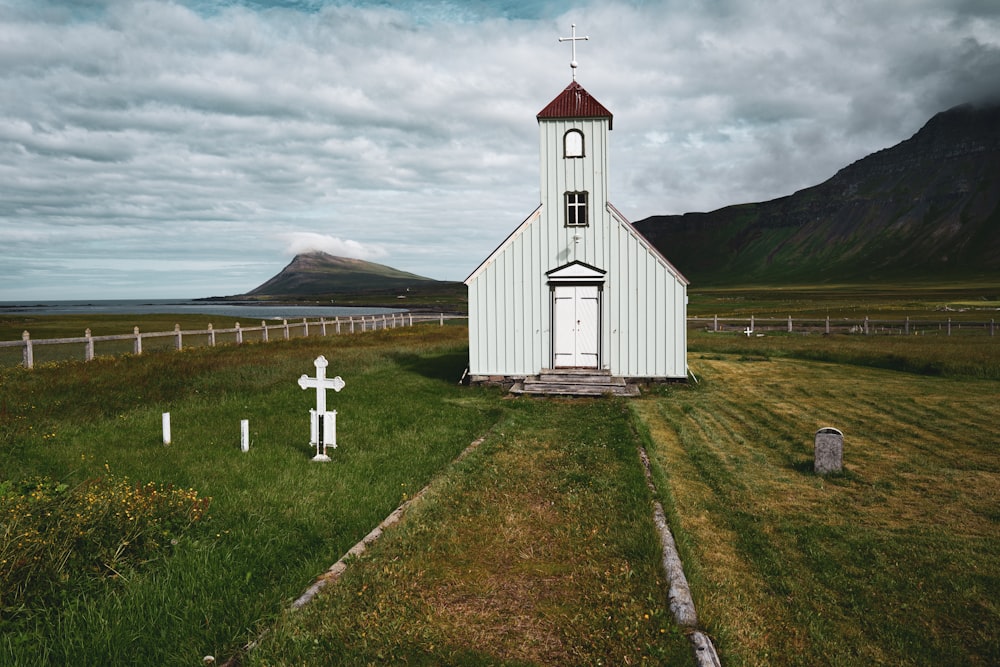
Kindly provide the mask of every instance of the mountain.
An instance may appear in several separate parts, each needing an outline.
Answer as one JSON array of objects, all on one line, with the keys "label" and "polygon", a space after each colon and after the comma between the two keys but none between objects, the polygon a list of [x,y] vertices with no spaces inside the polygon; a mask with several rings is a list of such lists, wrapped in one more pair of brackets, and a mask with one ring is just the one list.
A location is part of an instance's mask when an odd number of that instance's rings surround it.
[{"label": "mountain", "polygon": [[334,256],[323,252],[313,252],[298,255],[279,273],[244,296],[257,297],[287,297],[326,296],[336,294],[350,294],[402,292],[415,288],[435,286],[443,282],[362,260]]},{"label": "mountain", "polygon": [[846,167],[824,183],[775,200],[731,206],[711,212],[655,216],[636,222],[635,227],[696,284],[823,282],[910,278],[967,278],[1000,274],[1000,105],[981,107],[963,105],[935,115],[910,139],[866,157]]}]

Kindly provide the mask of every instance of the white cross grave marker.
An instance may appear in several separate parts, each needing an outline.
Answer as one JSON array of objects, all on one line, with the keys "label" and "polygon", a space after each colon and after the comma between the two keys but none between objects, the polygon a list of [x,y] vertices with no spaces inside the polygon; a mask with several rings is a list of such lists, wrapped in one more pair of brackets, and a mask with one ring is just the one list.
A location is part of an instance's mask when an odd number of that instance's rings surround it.
[{"label": "white cross grave marker", "polygon": [[326,389],[332,389],[338,392],[345,386],[345,382],[338,376],[331,379],[326,379],[326,369],[329,362],[321,355],[315,359],[316,377],[312,379],[304,373],[297,382],[302,389],[315,388],[317,393],[316,410],[310,410],[311,430],[311,439],[310,444],[316,446],[317,453],[312,461],[327,462],[331,460],[326,453],[327,446],[337,447],[336,440],[336,411],[326,411]]}]

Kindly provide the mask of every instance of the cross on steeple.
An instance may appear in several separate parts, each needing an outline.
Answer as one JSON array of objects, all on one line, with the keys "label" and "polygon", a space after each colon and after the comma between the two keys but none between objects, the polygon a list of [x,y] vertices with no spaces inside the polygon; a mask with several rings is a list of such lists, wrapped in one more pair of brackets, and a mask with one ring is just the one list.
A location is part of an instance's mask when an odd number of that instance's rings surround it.
[{"label": "cross on steeple", "polygon": [[558,38],[558,42],[570,41],[572,46],[572,58],[570,64],[573,81],[576,81],[576,69],[578,65],[576,58],[576,41],[589,40],[589,36],[577,37],[576,34],[576,25],[571,23],[571,37],[562,37]]}]

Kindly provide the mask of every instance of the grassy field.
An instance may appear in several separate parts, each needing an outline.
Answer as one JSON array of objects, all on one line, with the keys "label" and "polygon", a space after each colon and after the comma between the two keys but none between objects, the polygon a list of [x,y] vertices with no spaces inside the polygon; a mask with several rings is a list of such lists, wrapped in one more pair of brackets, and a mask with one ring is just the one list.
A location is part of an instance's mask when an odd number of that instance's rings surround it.
[{"label": "grassy field", "polygon": [[666,605],[658,538],[652,526],[649,492],[636,454],[637,439],[626,404],[615,401],[517,401],[508,402],[507,414],[483,445],[442,481],[407,516],[403,524],[306,609],[288,614],[249,656],[252,665],[358,665],[383,664],[462,665],[693,665],[690,645],[673,624]]},{"label": "grassy field", "polygon": [[[456,385],[466,361],[466,327],[426,325],[361,335],[199,349],[0,371],[0,479],[48,477],[72,490],[88,479],[128,480],[194,492],[211,503],[204,518],[186,525],[172,544],[119,572],[71,573],[21,599],[0,598],[0,664],[196,664],[205,653],[227,658],[258,636],[262,644],[244,659],[253,664],[690,664],[690,648],[669,623],[650,506],[635,448],[646,445],[705,629],[713,636],[725,665],[990,665],[1000,663],[1000,502],[1000,356],[998,339],[923,339],[919,337],[784,335],[757,337],[691,331],[689,362],[700,383],[665,387],[630,402],[507,400],[497,392]],[[294,383],[322,353],[348,386],[329,401],[339,412],[339,448],[328,466],[308,462],[307,413],[315,398]],[[302,611],[287,613],[288,603],[390,511],[434,478],[431,489],[373,549]],[[813,433],[825,425],[845,432],[845,473],[819,478],[811,472]],[[175,444],[160,445],[160,413],[171,411]],[[251,419],[252,449],[239,452],[238,421]],[[459,451],[486,433],[484,443],[461,463],[449,465]],[[8,505],[17,489],[0,483]]]},{"label": "grassy field", "polygon": [[[44,475],[70,487],[108,476],[193,490],[212,501],[206,518],[191,526],[182,538],[130,571],[110,572],[95,566],[105,577],[63,571],[60,585],[34,587],[18,597],[10,591],[1,601],[0,664],[195,664],[205,654],[226,654],[250,639],[332,562],[495,422],[500,410],[492,393],[465,391],[455,383],[465,365],[465,329],[427,325],[382,333],[201,349],[0,372],[0,469],[9,481]],[[330,360],[330,375],[342,375],[348,386],[329,403],[339,411],[337,460],[327,466],[309,462],[308,409],[316,404],[314,393],[300,390],[295,379],[314,370],[312,360],[321,353]],[[173,443],[165,448],[159,440],[162,412],[172,413]],[[248,453],[239,452],[239,422],[249,418],[252,444]],[[0,531],[5,547],[27,532]],[[45,533],[44,514],[52,509],[41,505],[35,513]]]},{"label": "grassy field", "polygon": [[860,319],[865,317],[903,320],[908,316],[915,319],[951,317],[956,320],[988,320],[1000,316],[1000,282],[984,280],[980,282],[889,284],[758,286],[720,288],[695,288],[690,291],[689,315],[701,317],[748,317],[752,315],[763,317],[823,318],[827,316]]},{"label": "grassy field", "polygon": [[[727,665],[992,665],[1000,663],[1000,544],[998,492],[1000,485],[1000,385],[994,380],[940,378],[845,364],[702,351],[689,360],[702,383],[668,390],[662,396],[633,402],[633,408],[648,432],[651,457],[669,497],[671,519],[701,618]],[[823,478],[812,474],[813,433],[825,425],[845,432],[845,472]]]}]

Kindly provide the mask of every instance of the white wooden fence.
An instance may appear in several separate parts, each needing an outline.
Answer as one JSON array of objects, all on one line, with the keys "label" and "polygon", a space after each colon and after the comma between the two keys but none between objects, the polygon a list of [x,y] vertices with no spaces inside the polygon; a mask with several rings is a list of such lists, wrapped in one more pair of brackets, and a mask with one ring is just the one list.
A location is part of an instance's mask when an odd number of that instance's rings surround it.
[{"label": "white wooden fence", "polygon": [[132,354],[142,355],[144,341],[162,341],[168,341],[166,346],[175,350],[183,349],[186,337],[189,344],[215,346],[217,342],[241,344],[253,340],[264,342],[272,340],[287,340],[293,337],[307,337],[311,335],[350,334],[399,327],[412,326],[416,323],[432,321],[444,326],[445,314],[394,313],[385,315],[355,316],[344,318],[336,317],[332,320],[321,318],[311,321],[307,318],[291,322],[284,318],[280,324],[261,321],[260,326],[242,327],[238,321],[233,328],[214,329],[211,323],[203,330],[181,330],[177,324],[173,331],[159,332],[140,332],[138,326],[134,327],[132,334],[93,336],[89,327],[82,337],[47,339],[31,339],[29,331],[24,331],[20,341],[0,341],[0,349],[22,347],[21,364],[30,370],[35,364],[35,346],[83,345],[83,360],[89,361],[95,358],[96,343],[112,343],[107,347],[117,347],[120,354],[124,345],[130,347]]},{"label": "white wooden fence", "polygon": [[869,335],[925,335],[932,334],[949,336],[961,334],[983,334],[995,337],[996,329],[995,319],[984,321],[953,320],[949,318],[936,320],[906,318],[902,320],[872,319],[866,316],[862,319],[800,318],[760,318],[752,316],[741,318],[699,317],[688,317],[688,327],[701,328],[715,332],[738,331],[748,334],[769,332],[806,333],[847,333]]},{"label": "white wooden fence", "polygon": [[[33,340],[27,330],[23,332],[21,341],[0,341],[0,349],[22,347],[21,365],[29,369],[34,367],[34,346],[65,345],[83,345],[83,360],[90,361],[95,357],[96,343],[110,343],[121,351],[143,354],[143,341],[159,341],[159,346],[181,351],[186,336],[190,344],[214,346],[219,342],[240,344],[253,340],[265,342],[274,339],[286,340],[293,337],[324,336],[332,334],[356,333],[407,326],[422,322],[437,322],[443,327],[445,319],[465,318],[465,315],[396,313],[392,314],[342,318],[293,321],[283,320],[280,324],[261,321],[260,326],[243,327],[237,322],[234,328],[214,329],[210,323],[205,330],[181,330],[178,324],[172,332],[141,332],[135,326],[132,334],[92,336],[89,328],[82,337]],[[996,324],[994,318],[988,321],[920,320],[851,319],[783,318],[724,318],[714,317],[688,317],[688,326],[716,332],[739,332],[749,335],[769,332],[808,333],[848,333],[868,335],[981,335],[996,336]],[[276,331],[279,337],[271,338]]]}]

